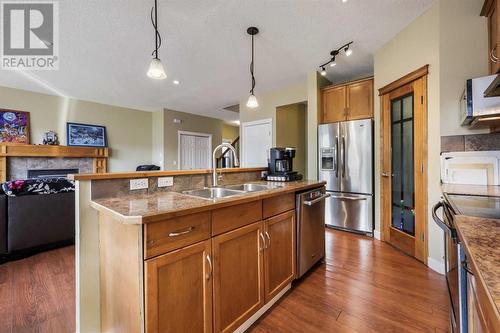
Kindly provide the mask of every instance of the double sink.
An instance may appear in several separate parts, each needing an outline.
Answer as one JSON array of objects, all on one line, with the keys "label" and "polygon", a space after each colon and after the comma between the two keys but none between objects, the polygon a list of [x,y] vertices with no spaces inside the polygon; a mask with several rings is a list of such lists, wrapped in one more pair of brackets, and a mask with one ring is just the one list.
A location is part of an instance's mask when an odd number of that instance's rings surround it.
[{"label": "double sink", "polygon": [[256,192],[273,189],[279,187],[279,185],[265,185],[261,184],[245,183],[246,184],[233,185],[229,185],[222,187],[216,187],[193,190],[188,190],[180,192],[184,194],[210,200],[212,199],[225,198],[240,195],[251,192]]}]

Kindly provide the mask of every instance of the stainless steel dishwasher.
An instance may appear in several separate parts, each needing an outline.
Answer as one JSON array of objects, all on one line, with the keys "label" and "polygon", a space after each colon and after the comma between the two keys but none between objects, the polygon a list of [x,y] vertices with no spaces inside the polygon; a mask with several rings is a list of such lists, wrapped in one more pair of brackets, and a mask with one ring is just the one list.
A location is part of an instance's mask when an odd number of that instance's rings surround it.
[{"label": "stainless steel dishwasher", "polygon": [[325,199],[330,196],[326,192],[324,187],[297,194],[296,200],[297,245],[297,278],[301,277],[315,264],[325,256]]}]

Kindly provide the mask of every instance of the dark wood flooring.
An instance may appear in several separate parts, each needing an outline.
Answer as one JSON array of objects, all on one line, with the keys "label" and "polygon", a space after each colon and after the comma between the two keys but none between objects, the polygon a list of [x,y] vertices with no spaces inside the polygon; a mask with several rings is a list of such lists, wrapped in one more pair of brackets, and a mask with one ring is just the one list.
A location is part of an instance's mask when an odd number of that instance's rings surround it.
[{"label": "dark wood flooring", "polygon": [[295,285],[288,294],[251,328],[250,333],[274,332],[448,332],[448,301],[446,282],[444,277],[434,272],[416,260],[405,255],[386,243],[349,233],[327,229],[326,238],[326,263],[318,267]]},{"label": "dark wood flooring", "polygon": [[[422,264],[396,250],[389,245],[369,238],[327,229],[327,252],[326,264],[320,265],[295,285],[289,293],[249,330],[253,333],[274,332],[448,332],[448,308],[445,279]],[[0,265],[0,333],[49,332],[73,332],[75,327],[74,312],[74,247],[67,247],[34,256],[23,260]]]}]

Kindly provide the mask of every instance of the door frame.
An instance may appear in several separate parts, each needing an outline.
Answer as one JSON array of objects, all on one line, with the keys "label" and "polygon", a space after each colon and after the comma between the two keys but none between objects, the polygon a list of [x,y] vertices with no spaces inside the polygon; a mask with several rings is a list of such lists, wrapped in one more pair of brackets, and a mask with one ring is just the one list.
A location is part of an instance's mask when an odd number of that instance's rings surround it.
[{"label": "door frame", "polygon": [[210,161],[209,166],[210,169],[213,164],[212,157],[212,148],[213,150],[212,141],[212,134],[207,133],[195,132],[188,131],[178,130],[178,135],[177,152],[178,170],[181,170],[181,135],[189,135],[194,136],[207,137],[209,140],[209,159]]},{"label": "door frame", "polygon": [[245,158],[245,129],[249,126],[260,125],[269,124],[271,128],[271,134],[270,132],[271,141],[271,145],[272,147],[274,141],[273,138],[273,130],[274,132],[273,123],[273,118],[265,118],[267,119],[263,119],[241,123],[241,137],[240,142],[241,146],[240,147],[241,151],[240,156],[241,154],[241,167],[246,167],[247,162]]},{"label": "door frame", "polygon": [[[391,150],[391,135],[389,127],[383,125],[391,118],[389,113],[392,100],[413,91],[414,97],[414,180],[415,204],[415,217],[420,219],[422,223],[415,223],[414,250],[414,257],[427,265],[428,249],[428,209],[427,176],[428,165],[427,154],[428,137],[427,133],[428,129],[428,106],[427,85],[428,69],[429,65],[426,65],[379,89],[381,125],[380,129],[381,141],[381,214],[381,240],[390,243],[391,234],[403,233],[391,225],[392,200],[391,177],[383,176],[391,173],[392,169]],[[389,150],[384,150],[385,145],[389,145]]]}]

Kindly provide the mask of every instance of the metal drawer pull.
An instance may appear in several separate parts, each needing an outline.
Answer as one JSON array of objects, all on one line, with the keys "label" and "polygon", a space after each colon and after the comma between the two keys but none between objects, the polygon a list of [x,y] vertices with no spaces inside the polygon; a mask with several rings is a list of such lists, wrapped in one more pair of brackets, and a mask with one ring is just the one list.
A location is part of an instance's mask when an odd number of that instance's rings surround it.
[{"label": "metal drawer pull", "polygon": [[262,241],[263,246],[261,248],[260,246],[260,251],[262,251],[267,248],[265,239],[263,234],[260,231],[259,235]]},{"label": "metal drawer pull", "polygon": [[265,247],[268,248],[271,244],[271,238],[268,232],[266,230],[265,234],[268,239],[268,245]]},{"label": "metal drawer pull", "polygon": [[468,266],[467,260],[466,262],[465,260],[461,262],[462,268],[468,273],[472,275],[474,275],[474,274],[470,268]]},{"label": "metal drawer pull", "polygon": [[206,279],[209,280],[211,277],[213,273],[213,267],[211,259],[209,255],[207,253],[206,258],[206,259],[208,263],[209,267],[209,271],[206,275]]},{"label": "metal drawer pull", "polygon": [[312,205],[321,201],[331,196],[330,194],[325,194],[320,197],[310,201],[304,201],[304,204],[308,206],[312,206]]},{"label": "metal drawer pull", "polygon": [[169,233],[169,237],[176,237],[178,236],[187,234],[194,230],[194,228],[195,227],[191,226],[185,230],[181,231],[176,231]]},{"label": "metal drawer pull", "polygon": [[368,199],[365,197],[351,197],[335,196],[331,196],[332,198],[341,200],[358,201],[363,201]]}]

